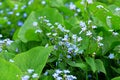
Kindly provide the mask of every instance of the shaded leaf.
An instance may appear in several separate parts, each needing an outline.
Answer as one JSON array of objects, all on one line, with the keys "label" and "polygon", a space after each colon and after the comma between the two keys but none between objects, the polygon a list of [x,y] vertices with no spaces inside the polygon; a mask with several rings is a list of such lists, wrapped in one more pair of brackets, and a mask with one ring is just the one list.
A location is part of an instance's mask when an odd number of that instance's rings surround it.
[{"label": "shaded leaf", "polygon": [[88,67],[87,64],[86,64],[82,62],[78,62],[80,63],[76,62],[75,62],[68,60],[66,60],[67,64],[68,64],[73,67],[78,67],[82,69],[83,70],[87,71]]},{"label": "shaded leaf", "polygon": [[88,57],[85,58],[87,64],[91,67],[91,68],[94,73],[97,69],[96,68],[96,66],[94,58]]},{"label": "shaded leaf", "polygon": [[104,73],[105,75],[106,73],[106,71],[103,63],[100,59],[96,59],[95,62],[97,70],[98,71],[100,71]]}]

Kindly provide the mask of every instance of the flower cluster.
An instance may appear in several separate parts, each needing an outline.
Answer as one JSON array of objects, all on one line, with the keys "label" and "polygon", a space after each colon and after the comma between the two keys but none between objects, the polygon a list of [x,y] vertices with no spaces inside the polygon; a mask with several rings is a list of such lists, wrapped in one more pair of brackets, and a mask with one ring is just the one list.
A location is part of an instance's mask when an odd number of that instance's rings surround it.
[{"label": "flower cluster", "polygon": [[78,15],[81,11],[81,9],[80,8],[76,8],[78,7],[72,2],[68,3],[64,5],[69,8],[71,10],[75,11],[74,16],[78,16]]},{"label": "flower cluster", "polygon": [[40,78],[39,77],[37,73],[35,73],[34,69],[28,69],[27,72],[28,73],[20,78],[23,80],[28,80],[36,78]]},{"label": "flower cluster", "polygon": [[74,77],[76,76],[70,75],[70,71],[68,70],[60,70],[58,68],[52,76],[56,79],[54,80],[76,80],[78,78]]},{"label": "flower cluster", "polygon": [[[4,47],[7,46],[12,45],[10,44],[14,42],[15,41],[8,39],[10,38],[8,38],[3,40],[1,39],[0,42],[0,52],[4,49],[2,49],[4,45]],[[1,33],[0,36],[0,38],[2,38],[3,37]]]}]

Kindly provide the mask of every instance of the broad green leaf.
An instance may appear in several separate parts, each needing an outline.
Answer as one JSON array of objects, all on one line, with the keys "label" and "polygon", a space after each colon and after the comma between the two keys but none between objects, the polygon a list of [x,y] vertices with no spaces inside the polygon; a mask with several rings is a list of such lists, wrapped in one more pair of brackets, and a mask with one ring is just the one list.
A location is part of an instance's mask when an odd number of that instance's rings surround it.
[{"label": "broad green leaf", "polygon": [[14,8],[14,4],[19,4],[20,5],[22,4],[18,1],[14,0],[6,0],[8,1],[4,1],[4,5],[6,5],[10,8],[12,8],[10,9]]},{"label": "broad green leaf", "polygon": [[113,4],[107,7],[109,8],[109,9],[114,15],[119,16],[120,16],[120,10],[115,10],[119,7]]},{"label": "broad green leaf", "polygon": [[65,28],[70,30],[73,26],[66,20],[65,22],[64,20]]},{"label": "broad green leaf", "polygon": [[14,59],[16,65],[24,72],[26,72],[28,68],[29,69],[34,69],[36,73],[38,73],[40,75],[42,71],[42,70],[44,67],[47,61],[48,57],[50,53],[53,49],[53,47],[47,47],[49,48],[41,47],[37,47],[33,48],[29,50],[26,52],[16,55]]},{"label": "broad green leaf", "polygon": [[[10,46],[7,46],[7,50],[10,52],[15,53],[13,54],[18,53],[19,53],[23,52],[27,50],[26,47],[26,46],[23,42],[19,40],[15,40]],[[27,44],[27,46],[28,46],[28,45]]]},{"label": "broad green leaf", "polygon": [[3,51],[0,53],[0,57],[5,59],[6,60],[10,61],[8,60],[11,59],[16,55],[14,53],[6,52],[7,51]]},{"label": "broad green leaf", "polygon": [[[91,5],[90,4],[89,9],[90,11],[93,16],[92,16],[95,24],[100,26],[104,26],[105,29],[110,29],[111,27],[112,26],[108,26],[106,22],[107,15],[108,16],[112,15],[108,12],[108,11],[105,5],[101,3],[95,3]],[[103,6],[105,8],[96,8],[100,6]],[[104,15],[103,16],[103,14],[104,14]],[[101,16],[102,16],[102,17],[101,18]]]},{"label": "broad green leaf", "polygon": [[87,64],[91,67],[91,68],[94,73],[97,69],[96,68],[96,66],[94,58],[88,57],[85,58]]},{"label": "broad green leaf", "polygon": [[79,19],[78,21],[77,17],[71,17],[67,20],[66,20],[71,26],[72,24],[72,28],[70,29],[72,33],[77,34],[80,32]]},{"label": "broad green leaf", "polygon": [[95,60],[97,71],[100,71],[104,73],[105,75],[106,73],[106,72],[103,62],[99,59],[97,59]]},{"label": "broad green leaf", "polygon": [[116,48],[114,47],[120,44],[120,36],[118,35],[113,35],[113,33],[112,32],[104,31],[103,32],[103,43],[104,45],[102,49],[103,52],[101,53],[105,54],[110,50],[114,48]]},{"label": "broad green leaf", "polygon": [[[92,54],[95,52],[96,52],[96,51],[98,47],[98,46],[97,42],[91,37],[85,35],[87,34],[83,33],[82,32],[81,36],[83,39],[81,42],[80,50],[81,48],[81,50],[85,50],[85,55]],[[93,35],[94,35],[95,32],[92,31]]]},{"label": "broad green leaf", "polygon": [[114,4],[118,6],[120,6],[120,0],[114,0]]},{"label": "broad green leaf", "polygon": [[48,7],[43,8],[40,12],[37,12],[37,15],[40,16],[46,16],[47,19],[50,20],[50,21],[53,25],[56,21],[57,22],[61,24],[64,24],[64,20],[62,15],[59,13],[57,9]]},{"label": "broad green leaf", "polygon": [[1,58],[0,59],[0,80],[21,80],[22,71],[21,73],[21,71],[17,66],[13,65],[13,63],[8,62]]},{"label": "broad green leaf", "polygon": [[[87,37],[85,33],[82,33],[81,36],[83,40],[82,39],[80,48],[81,50],[85,50],[85,55],[92,54],[95,52],[98,47],[98,45],[96,41],[92,38],[88,36]],[[94,32],[93,31],[93,33],[94,33]]]},{"label": "broad green leaf", "polygon": [[50,6],[54,7],[58,7],[58,8],[62,6],[64,6],[63,0],[50,0],[49,2]]},{"label": "broad green leaf", "polygon": [[67,67],[67,63],[63,62],[61,62],[56,65],[61,69],[65,69]]},{"label": "broad green leaf", "polygon": [[89,44],[90,40],[90,37],[87,37],[86,34],[82,33],[84,34],[81,34],[81,36],[83,39],[81,42],[82,45],[81,45],[80,49],[83,50],[88,50],[89,45],[90,43]]},{"label": "broad green leaf", "polygon": [[83,12],[85,12],[85,6],[84,2],[86,1],[80,0],[76,1],[75,3],[78,8],[81,8],[79,9]]},{"label": "broad green leaf", "polygon": [[18,33],[20,29],[19,27],[14,33],[12,38],[14,39],[12,40],[17,40],[18,38]]},{"label": "broad green leaf", "polygon": [[120,76],[118,77],[116,77],[110,80],[120,80]]},{"label": "broad green leaf", "polygon": [[33,26],[33,22],[37,22],[37,18],[34,16],[36,15],[35,12],[32,12],[25,22],[24,24],[20,29],[18,33],[18,38],[24,42],[33,41],[39,41],[38,35],[35,33],[36,28],[37,30],[36,26]]},{"label": "broad green leaf", "polygon": [[56,59],[57,61],[57,57],[51,57],[53,58],[49,58],[47,62],[50,63],[55,61]]},{"label": "broad green leaf", "polygon": [[[89,14],[91,14],[95,24],[100,26],[104,26],[102,27],[105,28],[107,30],[112,29],[119,30],[120,28],[120,27],[117,26],[120,26],[120,17],[112,14],[113,13],[108,10],[106,5],[101,3],[96,2],[96,3],[93,4],[89,6],[89,9],[91,13]],[[103,7],[98,7],[101,6]]]},{"label": "broad green leaf", "polygon": [[[91,39],[89,43],[89,46],[87,52],[88,50],[87,54],[93,54],[96,50],[97,52],[98,46],[98,45],[96,41],[92,39]],[[83,45],[84,45],[84,44],[83,43]]]},{"label": "broad green leaf", "polygon": [[88,65],[82,62],[75,62],[68,60],[66,60],[67,64],[68,64],[73,67],[78,67],[82,69],[83,70],[87,71],[88,69]]},{"label": "broad green leaf", "polygon": [[74,15],[74,12],[68,8],[64,6],[60,6],[62,7],[59,7],[59,9],[66,18],[70,18],[69,17]]}]

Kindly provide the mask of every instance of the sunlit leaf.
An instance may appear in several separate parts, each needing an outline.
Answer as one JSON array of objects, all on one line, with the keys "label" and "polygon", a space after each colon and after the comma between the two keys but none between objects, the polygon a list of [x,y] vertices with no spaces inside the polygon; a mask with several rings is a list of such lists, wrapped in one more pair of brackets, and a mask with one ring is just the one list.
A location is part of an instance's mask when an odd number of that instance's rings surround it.
[{"label": "sunlit leaf", "polygon": [[48,57],[50,53],[53,49],[52,47],[45,48],[43,47],[36,47],[34,48],[33,48],[29,50],[26,52],[16,55],[14,59],[16,65],[24,72],[26,72],[28,68],[29,69],[34,69],[36,73],[38,73],[40,75],[42,71],[42,70],[44,67],[47,61]]},{"label": "sunlit leaf", "polygon": [[0,59],[0,80],[21,80],[22,73],[20,69],[12,63],[8,62],[1,58]]}]

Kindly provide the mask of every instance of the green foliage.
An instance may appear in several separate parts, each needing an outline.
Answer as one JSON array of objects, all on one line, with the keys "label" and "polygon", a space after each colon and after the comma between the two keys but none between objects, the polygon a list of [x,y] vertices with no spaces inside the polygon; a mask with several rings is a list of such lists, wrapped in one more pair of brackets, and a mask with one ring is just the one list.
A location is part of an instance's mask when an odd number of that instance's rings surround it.
[{"label": "green foliage", "polygon": [[24,80],[57,80],[58,77],[61,80],[67,80],[71,76],[72,80],[105,80],[103,79],[110,80],[119,80],[120,70],[120,6],[120,0],[5,0],[1,0],[0,3],[0,76],[0,80],[23,80],[27,77],[28,78]]},{"label": "green foliage", "polygon": [[89,65],[94,73],[96,71],[96,67],[94,59],[89,57],[84,58],[86,59],[86,63],[89,64]]},{"label": "green foliage", "polygon": [[97,59],[95,60],[97,71],[104,72],[102,73],[106,74],[106,72],[103,62],[99,59]]},{"label": "green foliage", "polygon": [[120,77],[116,77],[111,80],[119,80],[120,78]]},{"label": "green foliage", "polygon": [[26,72],[27,69],[34,69],[36,73],[38,73],[40,75],[42,71],[42,70],[44,67],[46,62],[49,55],[52,50],[52,47],[45,48],[43,47],[36,47],[26,52],[19,54],[16,56],[15,56],[13,60],[14,60],[16,65],[23,71],[21,72]]},{"label": "green foliage", "polygon": [[18,33],[18,38],[24,42],[32,41],[35,40],[33,41],[38,41],[39,40],[37,35],[35,33],[36,28],[34,27],[32,23],[37,21],[36,16],[35,18],[35,14],[33,11],[26,21],[22,27],[22,29],[21,27]]},{"label": "green foliage", "polygon": [[3,79],[8,80],[21,80],[21,77],[22,73],[20,69],[16,66],[13,64],[8,62],[1,58],[0,59],[0,76],[1,74],[0,80],[5,80]]}]

